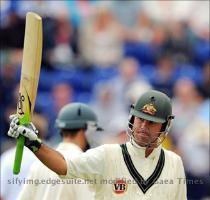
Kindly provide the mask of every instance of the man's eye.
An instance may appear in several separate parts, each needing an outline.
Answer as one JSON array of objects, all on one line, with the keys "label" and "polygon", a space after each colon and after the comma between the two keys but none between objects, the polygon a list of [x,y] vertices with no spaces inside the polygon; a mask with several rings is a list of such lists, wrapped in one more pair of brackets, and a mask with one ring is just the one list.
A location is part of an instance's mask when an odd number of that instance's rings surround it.
[{"label": "man's eye", "polygon": [[139,118],[139,122],[140,120],[141,122],[145,120],[141,118]]},{"label": "man's eye", "polygon": [[155,122],[151,121],[149,121],[149,124],[155,124]]}]

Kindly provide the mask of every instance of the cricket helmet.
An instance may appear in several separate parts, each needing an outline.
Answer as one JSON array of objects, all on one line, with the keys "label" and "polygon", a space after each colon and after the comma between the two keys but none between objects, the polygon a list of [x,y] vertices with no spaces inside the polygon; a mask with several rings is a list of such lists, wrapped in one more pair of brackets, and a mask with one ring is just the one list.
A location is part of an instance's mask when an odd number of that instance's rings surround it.
[{"label": "cricket helmet", "polygon": [[94,113],[90,107],[82,103],[71,103],[69,104],[68,104],[61,109],[56,120],[55,125],[57,128],[62,129],[73,130],[82,128],[87,129],[89,123],[94,124],[97,129],[96,130],[102,129],[97,125],[98,121],[96,114]]},{"label": "cricket helmet", "polygon": [[159,138],[156,138],[157,141],[158,139],[158,143],[162,143],[169,131],[171,126],[171,121],[174,117],[172,114],[172,107],[170,98],[165,94],[161,92],[154,90],[150,90],[142,95],[136,102],[135,104],[131,106],[129,122],[128,127],[128,132],[131,137],[135,140],[134,135],[133,135],[135,127],[133,127],[134,117],[136,117],[150,121],[157,123],[161,123],[162,125],[161,132],[160,130]]}]

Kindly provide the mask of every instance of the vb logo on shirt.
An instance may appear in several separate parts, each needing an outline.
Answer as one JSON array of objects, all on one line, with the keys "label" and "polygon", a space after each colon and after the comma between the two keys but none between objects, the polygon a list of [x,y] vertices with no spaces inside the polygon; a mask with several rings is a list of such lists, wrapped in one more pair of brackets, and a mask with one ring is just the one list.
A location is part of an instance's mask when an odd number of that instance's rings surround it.
[{"label": "vb logo on shirt", "polygon": [[127,184],[124,180],[116,180],[112,187],[113,187],[113,191],[117,194],[122,194],[126,192],[127,190],[128,185]]}]

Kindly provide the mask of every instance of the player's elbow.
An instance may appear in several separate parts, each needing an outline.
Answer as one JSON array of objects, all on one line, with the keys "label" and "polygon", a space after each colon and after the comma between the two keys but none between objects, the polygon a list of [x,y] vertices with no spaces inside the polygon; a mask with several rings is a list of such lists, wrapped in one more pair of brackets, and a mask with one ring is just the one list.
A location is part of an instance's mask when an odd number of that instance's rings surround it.
[{"label": "player's elbow", "polygon": [[54,170],[58,175],[65,176],[67,173],[67,164],[64,158],[63,158],[62,162],[57,165],[57,169],[55,170]]}]

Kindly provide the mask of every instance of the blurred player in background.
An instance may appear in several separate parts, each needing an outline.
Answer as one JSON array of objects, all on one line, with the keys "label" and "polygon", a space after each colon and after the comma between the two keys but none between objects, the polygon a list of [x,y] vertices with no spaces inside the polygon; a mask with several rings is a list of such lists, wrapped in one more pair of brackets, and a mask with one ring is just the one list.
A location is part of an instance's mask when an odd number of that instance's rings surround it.
[{"label": "blurred player in background", "polygon": [[[78,156],[90,146],[92,141],[91,137],[95,136],[93,132],[97,129],[101,129],[97,127],[97,117],[93,111],[89,107],[84,104],[80,103],[70,103],[63,107],[60,111],[56,120],[56,126],[59,130],[62,137],[62,142],[58,145],[57,150],[63,155],[71,155],[71,157]],[[73,180],[66,181],[62,181],[57,174],[50,170],[39,161],[38,161],[33,164],[27,180],[31,181],[32,180],[34,184],[26,184],[20,194],[18,199],[23,200],[35,200],[46,199],[63,200],[68,199],[81,200],[86,199],[90,200],[93,199],[93,194],[88,188],[87,183],[81,180],[80,184],[76,184]],[[38,185],[34,182],[39,181]],[[44,180],[44,184],[40,182]],[[54,164],[59,165],[59,162]]]},{"label": "blurred player in background", "polygon": [[161,147],[161,144],[170,130],[171,122],[174,117],[172,114],[172,107],[169,97],[158,91],[152,90],[143,94],[131,108],[130,116],[128,126],[128,133],[130,137],[130,141],[122,145],[116,144],[107,144],[90,150],[77,156],[72,156],[71,153],[67,154],[63,154],[48,147],[41,142],[36,134],[35,128],[18,125],[17,118],[13,119],[11,123],[8,135],[12,137],[17,138],[20,134],[25,136],[27,141],[26,146],[33,151],[38,158],[48,167],[63,178],[81,178],[87,180],[95,180],[93,186],[95,193],[95,199],[124,199],[128,200],[143,199],[159,199],[182,200],[186,199],[186,186],[184,170],[181,158],[176,154]]}]

